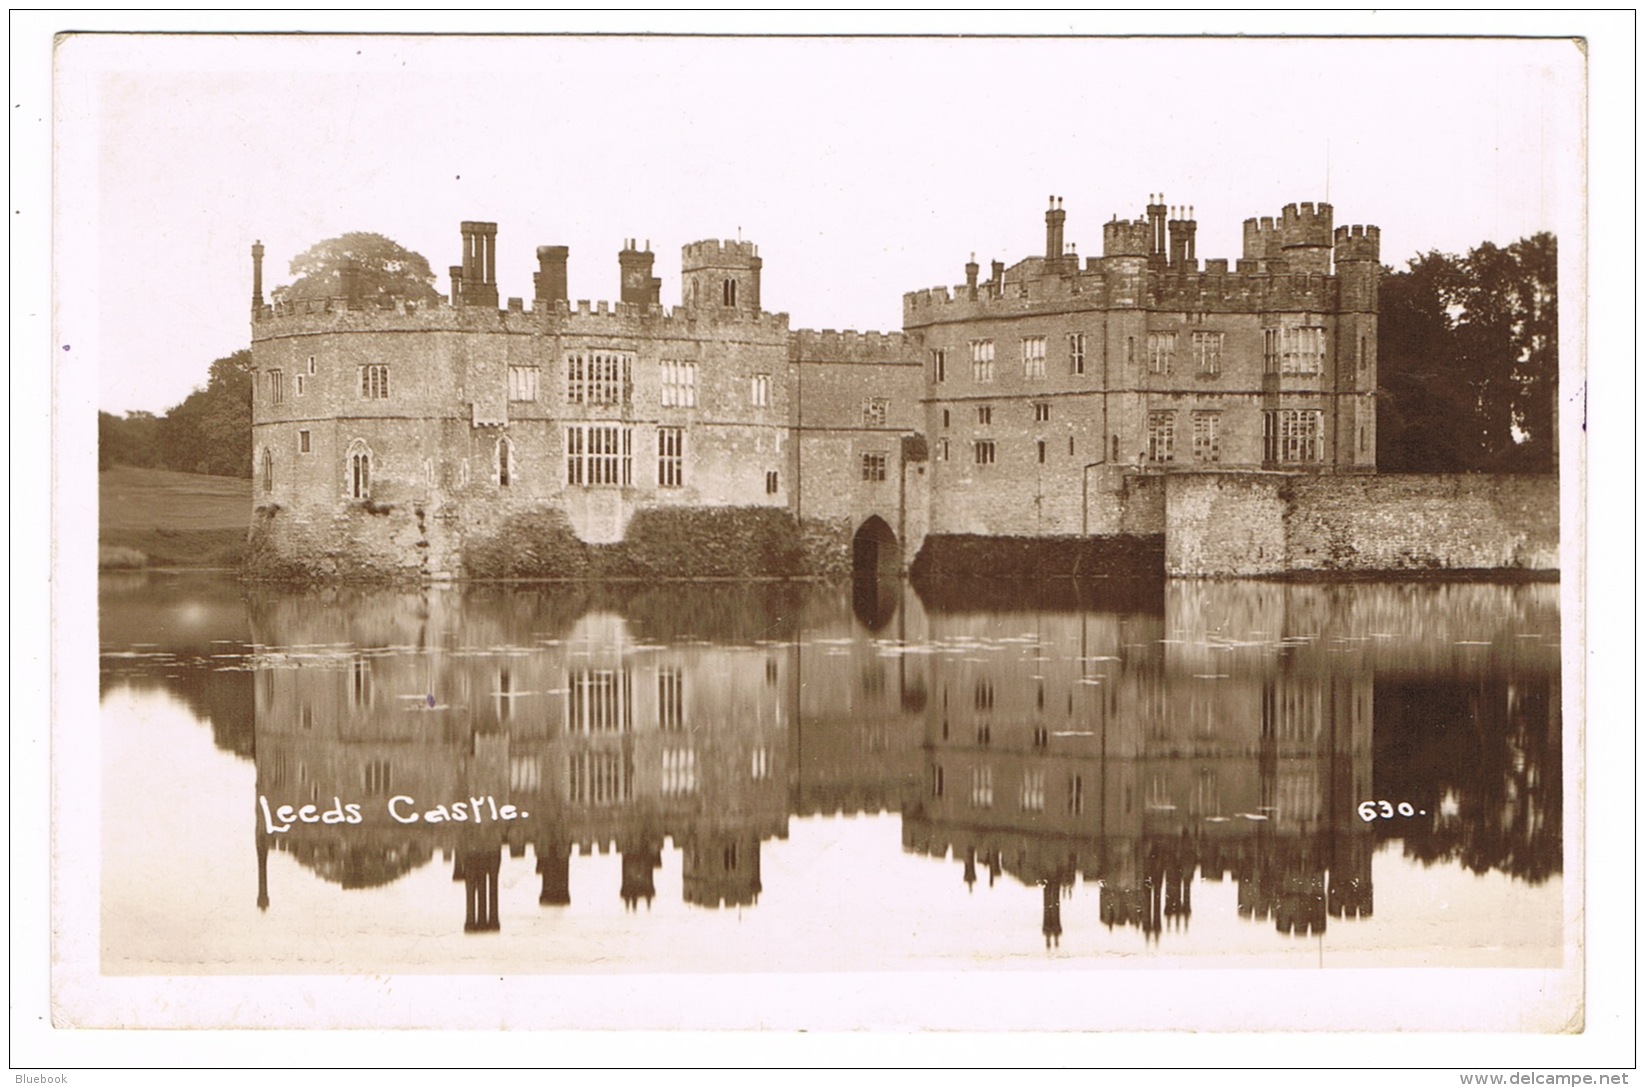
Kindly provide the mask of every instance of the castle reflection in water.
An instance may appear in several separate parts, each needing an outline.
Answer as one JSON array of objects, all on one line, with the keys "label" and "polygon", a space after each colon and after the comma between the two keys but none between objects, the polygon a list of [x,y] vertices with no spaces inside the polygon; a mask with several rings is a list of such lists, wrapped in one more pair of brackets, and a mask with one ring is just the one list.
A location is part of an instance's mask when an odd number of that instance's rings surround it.
[{"label": "castle reflection in water", "polygon": [[[800,585],[277,591],[230,589],[214,606],[247,616],[246,670],[222,666],[222,647],[166,668],[213,724],[218,744],[256,760],[256,792],[272,806],[360,802],[362,824],[301,824],[271,835],[257,797],[247,797],[258,858],[258,906],[278,909],[266,855],[277,849],[342,889],[382,886],[439,857],[453,872],[452,917],[473,933],[499,929],[498,884],[504,866],[535,866],[544,911],[585,895],[618,895],[631,907],[668,893],[705,908],[755,905],[761,892],[761,846],[786,836],[791,816],[899,812],[904,851],[953,864],[956,881],[1011,880],[1042,887],[1044,941],[1061,940],[1063,901],[1076,884],[1096,885],[1100,923],[1162,936],[1191,923],[1194,881],[1235,882],[1240,916],[1298,936],[1373,913],[1372,853],[1396,839],[1408,855],[1538,882],[1561,871],[1558,586],[1174,583],[1119,595],[1061,587],[956,587],[922,596],[899,584],[860,583],[852,592]],[[516,821],[400,823],[388,814],[393,796],[416,798],[404,811],[486,796],[530,814]],[[104,651],[119,647],[122,622],[180,605],[177,591],[104,584]],[[570,857],[590,851],[622,855],[620,888],[573,887]],[[1416,816],[1365,821],[1357,806],[1376,799],[1408,803]],[[161,683],[137,667],[105,658],[105,683]],[[666,849],[680,851],[681,888],[660,890],[655,879]]]}]

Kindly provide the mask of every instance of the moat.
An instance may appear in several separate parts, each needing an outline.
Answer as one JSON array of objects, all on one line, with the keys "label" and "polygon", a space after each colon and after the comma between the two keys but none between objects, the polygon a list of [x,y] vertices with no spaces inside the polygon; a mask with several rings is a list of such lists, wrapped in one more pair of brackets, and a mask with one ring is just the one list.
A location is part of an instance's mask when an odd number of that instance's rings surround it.
[{"label": "moat", "polygon": [[1565,915],[1559,585],[1552,584],[1170,582],[1124,592],[1062,584],[954,584],[923,597],[902,582],[279,590],[208,575],[135,574],[101,579],[102,970],[109,974],[680,972],[1093,967],[1557,967],[1562,963]]}]

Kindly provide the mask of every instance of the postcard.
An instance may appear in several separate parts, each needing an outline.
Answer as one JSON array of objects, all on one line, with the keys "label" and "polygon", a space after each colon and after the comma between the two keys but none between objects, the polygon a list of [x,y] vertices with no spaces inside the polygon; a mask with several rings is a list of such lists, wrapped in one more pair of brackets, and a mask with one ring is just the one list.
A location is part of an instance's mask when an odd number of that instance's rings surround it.
[{"label": "postcard", "polygon": [[61,34],[52,59],[55,486],[50,978],[53,1033],[170,1028],[1052,1033],[1055,1040],[1190,1031],[1185,1060],[1215,1060],[1214,1038],[1305,1032],[1288,1062],[1381,1064],[1373,1032],[1505,1034],[1499,1058],[1589,1027],[1586,982],[1597,953],[1585,766],[1609,748],[1584,728],[1586,137],[1589,54],[1569,37],[1116,36],[1081,34]]}]

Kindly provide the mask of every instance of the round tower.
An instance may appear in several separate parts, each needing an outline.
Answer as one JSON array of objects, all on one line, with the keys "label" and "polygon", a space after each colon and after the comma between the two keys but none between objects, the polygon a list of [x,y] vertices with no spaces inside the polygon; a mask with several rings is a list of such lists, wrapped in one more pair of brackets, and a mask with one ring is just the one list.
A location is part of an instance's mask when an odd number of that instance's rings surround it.
[{"label": "round tower", "polygon": [[689,309],[736,316],[751,316],[760,313],[760,276],[763,263],[753,242],[706,240],[682,246],[682,304]]}]

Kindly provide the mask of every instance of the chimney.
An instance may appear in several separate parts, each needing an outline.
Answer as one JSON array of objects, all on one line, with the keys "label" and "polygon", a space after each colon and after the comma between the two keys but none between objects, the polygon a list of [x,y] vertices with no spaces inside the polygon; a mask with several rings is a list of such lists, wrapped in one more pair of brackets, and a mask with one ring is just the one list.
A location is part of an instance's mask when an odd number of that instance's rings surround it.
[{"label": "chimney", "polygon": [[965,267],[968,298],[975,302],[978,292],[978,284],[979,266],[975,260],[974,251]]},{"label": "chimney", "polygon": [[1166,223],[1167,207],[1163,203],[1163,194],[1151,194],[1149,203],[1146,210],[1150,233],[1149,257],[1153,263],[1164,259],[1166,255]]},{"label": "chimney", "polygon": [[567,267],[569,250],[567,246],[538,246],[536,252],[540,270],[535,275],[535,298],[538,303],[565,303],[568,298]]},{"label": "chimney", "polygon": [[996,259],[991,262],[991,278],[989,282],[993,297],[1003,297],[1003,274],[1005,267],[1004,262]]},{"label": "chimney", "polygon": [[264,248],[259,239],[254,244],[251,250],[253,262],[253,274],[252,307],[254,312],[261,310],[264,304],[262,285],[262,271],[264,252]]},{"label": "chimney", "polygon": [[495,240],[497,225],[489,222],[463,221],[461,227],[463,242],[462,290],[460,294],[463,304],[496,307],[498,300],[495,277]]},{"label": "chimney", "polygon": [[356,309],[360,307],[360,270],[357,261],[351,258],[345,261],[340,271],[341,287],[342,296],[348,309]]},{"label": "chimney", "polygon": [[652,276],[654,257],[648,246],[643,250],[638,249],[635,239],[629,239],[619,254],[620,278],[620,302],[636,304],[643,309],[655,304],[660,304],[660,280]]},{"label": "chimney", "polygon": [[455,265],[449,267],[449,275],[451,283],[451,305],[458,306],[463,304],[463,266]]},{"label": "chimney", "polygon": [[1046,251],[1045,255],[1047,260],[1056,260],[1062,257],[1064,253],[1063,238],[1066,213],[1062,210],[1060,198],[1052,195],[1049,199],[1051,207],[1046,214]]}]

